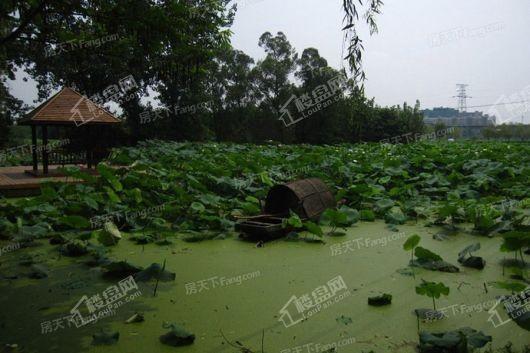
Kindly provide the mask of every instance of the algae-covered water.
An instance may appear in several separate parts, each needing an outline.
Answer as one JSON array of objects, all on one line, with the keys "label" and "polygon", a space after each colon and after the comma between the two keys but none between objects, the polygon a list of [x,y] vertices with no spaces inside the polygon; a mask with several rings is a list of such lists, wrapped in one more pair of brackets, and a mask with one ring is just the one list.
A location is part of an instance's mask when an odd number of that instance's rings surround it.
[{"label": "algae-covered water", "polygon": [[[15,279],[0,280],[0,344],[16,344],[21,352],[106,352],[110,353],[169,352],[197,353],[240,352],[236,347],[239,343],[253,351],[278,352],[318,352],[335,345],[338,352],[414,352],[418,341],[417,320],[412,311],[417,308],[433,308],[431,299],[414,293],[422,279],[444,283],[450,287],[450,295],[436,300],[437,308],[448,308],[445,319],[420,325],[421,330],[442,331],[469,326],[493,337],[493,349],[512,341],[517,349],[530,342],[530,333],[511,321],[496,327],[488,320],[491,316],[487,311],[495,302],[496,296],[509,293],[490,284],[494,281],[506,280],[501,264],[504,254],[499,251],[500,239],[480,237],[462,233],[443,241],[434,240],[432,236],[440,230],[421,226],[399,226],[399,232],[392,232],[381,222],[363,222],[349,229],[344,237],[326,237],[326,244],[277,240],[258,247],[252,243],[233,238],[190,243],[175,239],[171,245],[137,245],[125,238],[111,250],[110,258],[144,267],[166,260],[166,269],[176,274],[176,281],[160,282],[154,297],[155,282],[138,283],[141,294],[120,306],[113,315],[79,328],[64,324],[47,333],[42,333],[44,323],[66,316],[82,297],[99,294],[120,280],[102,280],[101,268],[85,266],[86,257],[68,258],[60,256],[57,247],[43,243],[39,246],[11,250],[0,255],[0,273],[5,277],[20,275]],[[458,251],[475,242],[480,242],[481,248],[476,254],[485,258],[487,267],[481,271],[460,266],[460,273],[446,273],[415,269],[415,278],[405,273],[411,254],[401,249],[405,239],[414,232],[422,236],[421,245],[438,253],[444,260],[456,265]],[[294,306],[288,303],[293,296],[313,300],[312,293],[325,293],[331,280],[337,293],[316,312],[313,308],[300,323],[296,317],[286,325],[287,316],[281,310],[286,305],[292,315]],[[176,348],[163,345],[158,338],[169,330],[162,327],[164,322],[175,323],[196,335],[193,345]],[[31,279],[24,275],[32,268],[19,264],[26,254],[33,254],[34,260],[50,270],[47,278]],[[117,344],[106,346],[92,346],[92,335],[102,331],[109,332],[119,331],[120,336]],[[393,295],[392,305],[380,307],[367,306],[367,298],[382,293],[389,293]],[[145,322],[128,324],[124,321],[136,312],[144,312]]]}]

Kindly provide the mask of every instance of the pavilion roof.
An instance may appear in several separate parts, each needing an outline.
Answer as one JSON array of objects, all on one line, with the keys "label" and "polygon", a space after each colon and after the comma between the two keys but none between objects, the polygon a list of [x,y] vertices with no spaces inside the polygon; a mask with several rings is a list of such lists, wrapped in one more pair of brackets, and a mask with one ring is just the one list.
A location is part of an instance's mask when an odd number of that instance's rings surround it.
[{"label": "pavilion roof", "polygon": [[17,122],[20,125],[64,125],[101,124],[114,124],[122,122],[104,108],[98,105],[86,97],[69,87],[64,88],[44,102]]}]

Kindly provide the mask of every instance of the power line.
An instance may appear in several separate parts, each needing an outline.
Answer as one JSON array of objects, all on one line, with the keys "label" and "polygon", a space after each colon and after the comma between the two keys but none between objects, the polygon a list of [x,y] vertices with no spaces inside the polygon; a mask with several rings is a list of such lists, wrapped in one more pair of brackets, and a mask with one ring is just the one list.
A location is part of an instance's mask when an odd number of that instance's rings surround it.
[{"label": "power line", "polygon": [[[507,102],[503,103],[499,103],[480,105],[466,107],[469,108],[475,108],[486,107],[503,105],[518,104],[527,103],[525,102],[530,102],[530,100],[521,100],[523,101]],[[432,109],[433,109],[437,107],[433,107]]]},{"label": "power line", "polygon": [[467,107],[470,108],[486,107],[491,106],[503,105],[514,104],[518,104],[528,102],[530,102],[530,100],[524,100],[522,101],[512,102],[498,103],[492,104],[480,105]]}]

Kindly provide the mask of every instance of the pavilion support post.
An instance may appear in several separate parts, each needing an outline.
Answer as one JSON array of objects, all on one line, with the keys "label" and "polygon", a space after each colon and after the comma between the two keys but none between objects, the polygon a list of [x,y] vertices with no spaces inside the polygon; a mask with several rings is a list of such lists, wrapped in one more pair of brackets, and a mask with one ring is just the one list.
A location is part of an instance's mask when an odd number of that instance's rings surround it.
[{"label": "pavilion support post", "polygon": [[87,140],[86,151],[87,165],[88,169],[91,169],[92,167],[92,151],[91,144],[92,146],[91,135],[91,129],[89,125],[87,125],[86,128]]},{"label": "pavilion support post", "polygon": [[37,138],[36,125],[31,125],[32,143],[32,156],[33,168],[33,172],[36,174],[38,171],[38,164],[37,145]]},{"label": "pavilion support post", "polygon": [[48,167],[49,163],[48,156],[48,141],[47,126],[43,124],[42,129],[42,137],[43,143],[42,141],[43,147],[42,153],[43,167],[43,174],[48,174]]}]

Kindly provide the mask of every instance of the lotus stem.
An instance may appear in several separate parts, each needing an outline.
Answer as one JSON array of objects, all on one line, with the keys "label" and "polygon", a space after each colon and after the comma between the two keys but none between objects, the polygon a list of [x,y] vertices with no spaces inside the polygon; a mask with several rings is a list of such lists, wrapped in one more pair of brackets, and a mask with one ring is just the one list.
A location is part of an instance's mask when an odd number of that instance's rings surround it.
[{"label": "lotus stem", "polygon": [[412,265],[414,253],[414,247],[411,251],[411,260],[410,267],[412,271],[413,278],[415,279],[415,277],[414,266]]},{"label": "lotus stem", "polygon": [[164,259],[163,266],[160,274],[158,275],[155,286],[153,296],[156,296],[156,294],[160,278],[160,277],[162,273],[165,269],[166,263],[166,259]]},{"label": "lotus stem", "polygon": [[157,279],[154,289],[153,297],[154,296],[156,296],[157,289],[158,287],[159,279]]},{"label": "lotus stem", "polygon": [[522,248],[520,248],[519,251],[523,267],[522,271],[523,277],[524,278],[526,278],[526,263],[523,256]]}]

